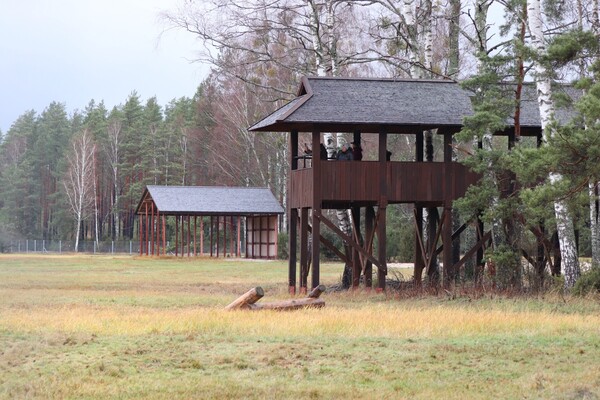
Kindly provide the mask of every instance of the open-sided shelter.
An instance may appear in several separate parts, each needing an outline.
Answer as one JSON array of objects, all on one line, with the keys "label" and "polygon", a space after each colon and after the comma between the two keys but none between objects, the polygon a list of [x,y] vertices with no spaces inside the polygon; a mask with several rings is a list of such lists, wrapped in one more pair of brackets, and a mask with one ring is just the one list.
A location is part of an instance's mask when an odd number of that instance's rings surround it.
[{"label": "open-sided shelter", "polygon": [[204,224],[209,222],[210,249],[207,254],[219,256],[219,254],[241,256],[242,252],[241,232],[242,218],[245,218],[244,250],[247,258],[277,258],[278,217],[284,210],[268,188],[179,186],[161,186],[149,185],[145,189],[135,213],[139,216],[140,255],[159,255],[167,253],[167,218],[175,218],[175,234],[174,255],[204,255]]},{"label": "open-sided shelter", "polygon": [[[452,202],[464,195],[468,187],[478,180],[478,176],[459,163],[452,160],[452,136],[461,130],[464,118],[473,114],[470,93],[453,81],[303,77],[296,98],[249,128],[253,131],[272,131],[289,132],[290,164],[288,205],[289,209],[289,292],[296,292],[298,237],[300,241],[300,291],[306,290],[309,264],[312,260],[312,288],[319,284],[319,249],[321,244],[331,248],[344,260],[353,264],[352,285],[357,288],[362,271],[367,288],[371,287],[372,263],[377,266],[378,290],[384,290],[387,271],[386,210],[389,203],[414,203],[415,247],[415,280],[419,282],[424,268],[429,267],[433,258],[442,253],[444,281],[450,282],[467,259],[476,255],[478,262],[482,263],[484,246],[490,242],[490,232],[484,232],[482,223],[475,217],[477,232],[476,243],[469,249],[464,249],[463,258],[453,256],[451,243],[466,229],[466,224],[452,232]],[[308,168],[299,162],[299,132],[312,132],[312,149],[319,149],[323,132],[353,133],[354,141],[360,141],[362,132],[378,135],[378,161],[330,162],[314,156]],[[387,140],[390,134],[414,135],[415,151],[414,162],[386,161]],[[424,161],[424,133],[427,129],[443,136],[443,162]],[[536,103],[528,101],[522,109],[522,134],[541,137],[541,128]],[[354,236],[348,236],[324,215],[322,209],[352,209]],[[322,223],[333,231],[352,249],[351,261],[331,246],[330,242],[320,235]],[[428,233],[427,243],[423,234],[423,209],[442,209],[439,225]],[[360,207],[366,207],[363,239],[360,227]],[[498,133],[514,138],[515,132],[512,126],[507,131]],[[311,231],[314,239],[310,255],[308,235]],[[373,247],[375,236],[378,244],[376,256]]]}]

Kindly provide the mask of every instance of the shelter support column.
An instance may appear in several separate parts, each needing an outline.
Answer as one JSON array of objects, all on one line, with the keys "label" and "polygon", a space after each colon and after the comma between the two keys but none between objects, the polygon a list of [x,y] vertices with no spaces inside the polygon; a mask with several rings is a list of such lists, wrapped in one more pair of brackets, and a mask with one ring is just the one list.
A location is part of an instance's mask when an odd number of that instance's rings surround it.
[{"label": "shelter support column", "polygon": [[289,211],[289,257],[288,280],[289,292],[291,295],[295,295],[296,291],[297,247],[297,232],[298,210],[295,208],[290,208]]},{"label": "shelter support column", "polygon": [[[368,241],[366,250],[372,255],[374,231],[375,210],[373,206],[367,206],[365,210],[365,235]],[[365,279],[365,286],[367,291],[371,290],[372,286],[372,263],[370,260],[366,260],[365,265],[365,269],[364,273]]]},{"label": "shelter support column", "polygon": [[303,294],[307,292],[307,280],[309,264],[308,262],[309,256],[309,248],[308,243],[309,239],[308,234],[308,208],[302,208],[301,211],[300,221],[301,225],[300,232],[300,293]]},{"label": "shelter support column", "polygon": [[[481,285],[482,281],[485,263],[484,258],[484,247],[482,246],[476,251],[475,274],[474,279],[477,285]],[[476,238],[477,242],[481,241],[483,237],[484,233],[484,224],[481,218],[481,211],[477,216],[476,220],[477,228],[477,233]],[[483,148],[483,143],[481,139],[478,142],[478,148],[481,149]]]},{"label": "shelter support column", "polygon": [[452,245],[452,184],[453,180],[452,155],[452,131],[444,131],[444,206],[444,217],[442,230],[443,252],[443,268],[444,286],[448,288],[455,278],[455,273],[453,264]]},{"label": "shelter support column", "polygon": [[[353,289],[358,289],[360,282],[360,276],[362,268],[361,264],[360,257],[358,250],[354,249],[352,251],[352,285]],[[352,213],[352,217],[354,237],[358,244],[362,246],[363,245],[360,227],[360,207],[352,207],[351,211]]]},{"label": "shelter support column", "polygon": [[312,248],[312,289],[318,287],[320,283],[320,222],[318,218],[321,212],[321,180],[320,176],[321,172],[321,161],[316,152],[320,147],[320,140],[321,134],[317,130],[312,133],[312,147],[314,156],[312,160],[313,200],[312,225],[312,235],[313,239]]},{"label": "shelter support column", "polygon": [[241,234],[241,216],[237,216],[237,240],[236,245],[237,251],[236,255],[238,258],[241,257],[241,240],[240,242]]},{"label": "shelter support column", "polygon": [[386,210],[388,202],[387,191],[387,176],[388,172],[387,151],[387,132],[379,132],[379,146],[378,151],[380,170],[380,183],[379,181],[380,194],[377,226],[378,238],[378,259],[381,265],[378,269],[378,285],[376,290],[379,292],[383,292],[386,286],[387,264],[386,222]]},{"label": "shelter support column", "polygon": [[[422,252],[418,250],[420,249],[419,238],[423,238],[423,207],[416,202],[414,206],[415,212],[415,217],[416,221],[415,228],[416,229],[415,236],[415,246],[414,273],[413,273],[416,286],[420,286],[422,281],[422,274],[425,267],[425,260],[423,259]],[[415,162],[424,162],[424,137],[423,132],[418,132],[415,136]]]}]

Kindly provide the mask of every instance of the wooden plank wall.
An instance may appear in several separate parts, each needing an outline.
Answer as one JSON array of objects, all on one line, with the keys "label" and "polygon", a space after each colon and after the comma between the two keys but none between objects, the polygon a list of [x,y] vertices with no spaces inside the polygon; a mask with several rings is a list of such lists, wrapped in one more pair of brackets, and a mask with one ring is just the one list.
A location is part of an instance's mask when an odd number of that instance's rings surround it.
[{"label": "wooden plank wall", "polygon": [[[388,162],[387,167],[387,181],[388,199],[389,203],[434,202],[442,202],[444,198],[444,163],[440,162],[427,163],[405,162]],[[322,171],[321,188],[323,200],[342,201],[370,201],[375,202],[379,200],[379,163],[375,161],[368,161],[354,162],[343,161],[339,162],[322,162]],[[291,208],[311,207],[312,184],[309,168],[291,172],[290,196]],[[452,192],[451,197],[455,199],[463,196],[468,186],[477,181],[478,176],[459,163],[454,163],[453,169],[455,173],[452,177]]]}]

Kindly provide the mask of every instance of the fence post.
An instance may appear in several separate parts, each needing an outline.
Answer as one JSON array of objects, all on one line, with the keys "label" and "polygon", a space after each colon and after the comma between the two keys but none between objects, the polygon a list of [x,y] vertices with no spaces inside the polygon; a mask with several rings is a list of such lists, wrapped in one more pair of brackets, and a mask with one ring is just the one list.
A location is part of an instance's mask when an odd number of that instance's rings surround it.
[{"label": "fence post", "polygon": [[132,242],[130,239],[129,244],[129,254],[132,255]]},{"label": "fence post", "polygon": [[28,253],[28,238],[26,241],[26,253]]},{"label": "fence post", "polygon": [[93,253],[96,254],[96,243],[94,240],[93,245]]},{"label": "fence post", "polygon": [[37,240],[34,239],[34,253],[37,252]]},{"label": "fence post", "polygon": [[62,240],[59,240],[59,254],[62,253]]},{"label": "fence post", "polygon": [[112,240],[111,243],[111,254],[114,254],[114,240]]}]

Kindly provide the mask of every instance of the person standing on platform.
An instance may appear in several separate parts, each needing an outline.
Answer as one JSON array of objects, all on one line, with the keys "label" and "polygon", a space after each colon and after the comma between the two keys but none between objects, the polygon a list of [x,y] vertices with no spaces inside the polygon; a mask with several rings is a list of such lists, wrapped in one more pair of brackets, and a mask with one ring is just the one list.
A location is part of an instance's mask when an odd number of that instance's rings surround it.
[{"label": "person standing on platform", "polygon": [[347,160],[352,161],[353,159],[353,155],[352,151],[349,150],[347,143],[343,143],[340,150],[338,151],[337,156],[337,160]]},{"label": "person standing on platform", "polygon": [[351,142],[353,158],[353,160],[357,161],[361,161],[362,159],[362,149],[359,142],[353,141],[355,142]]}]

